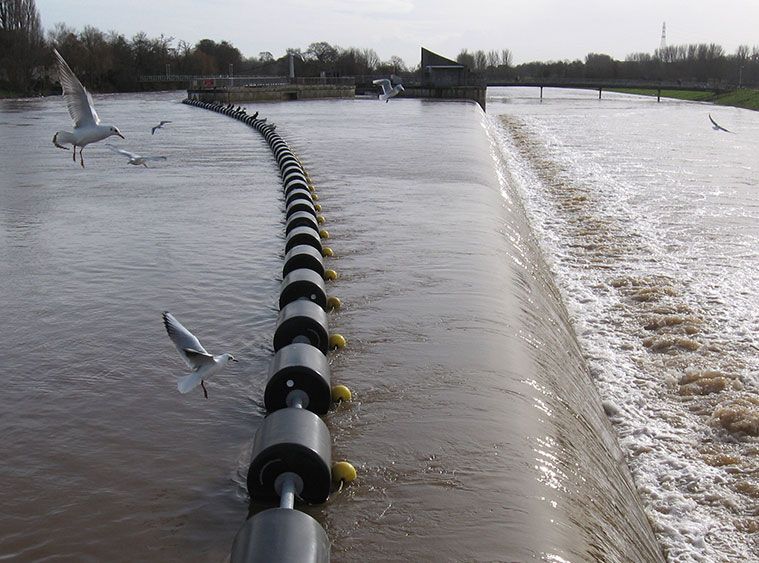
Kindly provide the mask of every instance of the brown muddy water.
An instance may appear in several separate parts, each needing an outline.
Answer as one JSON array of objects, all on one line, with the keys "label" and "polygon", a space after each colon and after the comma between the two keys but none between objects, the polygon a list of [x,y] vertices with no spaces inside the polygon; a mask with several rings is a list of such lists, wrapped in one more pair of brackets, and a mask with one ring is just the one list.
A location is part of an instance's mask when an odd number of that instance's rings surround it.
[{"label": "brown muddy water", "polygon": [[[132,167],[100,145],[86,148],[84,171],[50,143],[51,133],[69,123],[60,99],[1,102],[2,120],[0,202],[0,300],[3,304],[0,416],[5,437],[0,475],[0,557],[10,560],[223,561],[249,506],[244,480],[253,436],[263,418],[262,398],[276,317],[284,238],[282,187],[269,148],[255,130],[227,117],[179,104],[180,93],[96,97],[99,114],[124,132],[123,148],[169,157],[149,169]],[[475,105],[398,100],[386,105],[360,99],[257,106],[300,155],[317,186],[336,256],[329,264],[341,274],[328,288],[345,306],[330,318],[331,329],[347,336],[349,347],[330,356],[333,380],[351,387],[355,398],[328,415],[335,458],[347,458],[357,467],[360,478],[321,506],[303,508],[321,522],[331,538],[333,561],[660,561],[662,554],[606,415],[572,324],[522,205],[522,185],[508,177],[509,152],[504,152],[500,130]],[[209,384],[210,399],[177,393],[173,377],[184,369],[162,326],[160,312],[168,309],[197,334],[208,350],[233,352],[241,361]],[[149,128],[163,118],[173,123],[151,137]]]}]

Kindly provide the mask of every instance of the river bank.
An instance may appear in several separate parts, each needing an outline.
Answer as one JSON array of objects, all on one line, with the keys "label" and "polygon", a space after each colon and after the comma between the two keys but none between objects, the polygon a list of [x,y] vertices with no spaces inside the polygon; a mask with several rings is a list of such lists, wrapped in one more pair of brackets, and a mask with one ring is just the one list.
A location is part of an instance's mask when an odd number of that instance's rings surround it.
[{"label": "river bank", "polygon": [[[24,92],[5,87],[0,86],[0,99],[13,99],[36,98],[62,95],[61,86],[55,86],[51,88]],[[137,94],[145,92],[158,92],[178,90],[184,90],[184,87],[174,88],[164,83],[142,83],[129,90],[107,89],[100,89],[96,91],[88,90],[92,94],[96,95],[103,94],[128,94],[130,93]]]},{"label": "river bank", "polygon": [[[759,90],[746,88],[742,88],[731,92],[718,94],[710,92],[696,91],[660,90],[662,97],[693,101],[711,102],[718,105],[724,105],[738,107],[753,110],[759,110]],[[616,89],[613,91],[638,95],[653,96],[657,96],[657,90],[651,89]]]}]

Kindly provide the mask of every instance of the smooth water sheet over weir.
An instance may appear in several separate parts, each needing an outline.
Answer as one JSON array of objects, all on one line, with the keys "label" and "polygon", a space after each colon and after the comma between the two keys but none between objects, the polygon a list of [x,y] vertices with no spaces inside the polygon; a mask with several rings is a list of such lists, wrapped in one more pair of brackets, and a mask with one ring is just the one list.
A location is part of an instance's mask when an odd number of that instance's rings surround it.
[{"label": "smooth water sheet over weir", "polygon": [[[345,281],[343,299],[350,305],[334,319],[338,330],[352,337],[352,352],[335,359],[347,385],[357,391],[359,406],[333,413],[330,422],[340,455],[367,463],[346,496],[335,498],[321,514],[333,544],[334,559],[443,560],[659,561],[663,560],[603,411],[556,290],[535,247],[526,220],[509,187],[499,183],[485,116],[472,104],[422,104],[402,103],[380,116],[367,107],[369,125],[357,131],[327,132],[330,143],[321,143],[308,122],[287,134],[290,138],[317,139],[300,153],[317,176],[321,161],[350,151],[352,157],[323,175],[321,195],[347,202],[333,212],[339,262]],[[312,117],[323,128],[339,127],[343,117],[315,104]]]}]

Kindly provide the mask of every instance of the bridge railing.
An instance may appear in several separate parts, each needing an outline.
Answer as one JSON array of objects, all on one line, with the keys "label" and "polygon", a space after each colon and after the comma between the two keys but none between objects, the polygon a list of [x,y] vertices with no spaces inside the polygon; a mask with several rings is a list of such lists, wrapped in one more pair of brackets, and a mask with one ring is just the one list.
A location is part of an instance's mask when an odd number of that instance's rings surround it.
[{"label": "bridge railing", "polygon": [[140,82],[179,82],[190,81],[195,78],[197,78],[197,75],[160,74],[158,75],[141,75],[138,80]]},{"label": "bridge railing", "polygon": [[292,84],[303,85],[355,85],[354,77],[298,77],[292,78],[285,76],[261,76],[197,75],[144,75],[139,78],[140,82],[187,82],[192,89],[215,88],[248,87],[282,86]]},{"label": "bridge railing", "polygon": [[735,85],[720,81],[695,81],[623,79],[569,78],[557,77],[541,78],[529,77],[520,77],[516,79],[487,79],[488,86],[529,86],[594,88],[633,88],[656,89],[693,90],[711,91],[735,88]]},{"label": "bridge railing", "polygon": [[212,77],[205,76],[201,77],[193,77],[190,84],[193,89],[222,88],[251,87],[280,86],[289,84],[289,78],[280,76],[230,76]]},{"label": "bridge railing", "polygon": [[355,78],[351,76],[346,77],[298,77],[290,79],[290,83],[302,85],[341,85],[350,86],[356,83]]}]

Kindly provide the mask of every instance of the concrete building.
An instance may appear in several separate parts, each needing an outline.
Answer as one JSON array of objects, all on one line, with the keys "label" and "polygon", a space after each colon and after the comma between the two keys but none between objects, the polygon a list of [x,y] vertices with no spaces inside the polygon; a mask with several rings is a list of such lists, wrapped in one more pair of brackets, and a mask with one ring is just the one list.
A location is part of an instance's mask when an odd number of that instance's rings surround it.
[{"label": "concrete building", "polygon": [[470,72],[468,68],[454,61],[421,47],[421,85],[424,87],[441,87],[456,86],[466,84],[470,77]]},{"label": "concrete building", "polygon": [[486,105],[486,82],[479,76],[471,72],[467,67],[421,47],[420,81],[418,85],[408,85],[403,95],[407,97],[412,97],[453,100],[469,99],[477,102],[484,110]]}]

